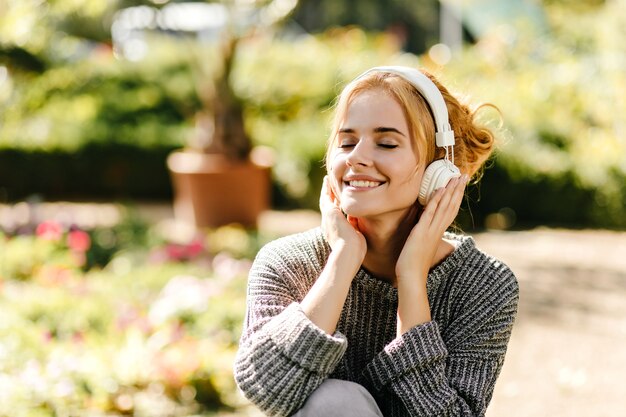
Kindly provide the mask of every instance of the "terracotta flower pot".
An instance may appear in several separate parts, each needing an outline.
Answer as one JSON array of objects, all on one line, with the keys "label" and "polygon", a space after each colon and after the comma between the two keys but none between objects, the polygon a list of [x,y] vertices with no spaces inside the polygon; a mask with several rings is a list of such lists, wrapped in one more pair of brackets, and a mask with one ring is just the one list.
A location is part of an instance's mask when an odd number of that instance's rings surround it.
[{"label": "terracotta flower pot", "polygon": [[270,207],[270,166],[261,166],[249,161],[232,161],[219,154],[206,154],[188,151],[177,151],[169,155],[167,162],[171,177],[174,191],[174,213],[176,218],[198,227],[217,227],[233,223],[237,223],[247,227],[255,227],[259,214]]}]

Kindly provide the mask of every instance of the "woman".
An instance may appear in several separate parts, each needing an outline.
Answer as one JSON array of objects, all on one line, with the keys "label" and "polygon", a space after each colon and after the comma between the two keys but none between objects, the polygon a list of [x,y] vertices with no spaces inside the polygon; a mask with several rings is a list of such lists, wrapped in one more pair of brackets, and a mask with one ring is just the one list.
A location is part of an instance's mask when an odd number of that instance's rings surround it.
[{"label": "woman", "polygon": [[239,387],[249,399],[268,415],[329,416],[484,416],[503,362],[517,308],[518,288],[514,275],[504,264],[476,249],[472,238],[445,232],[458,213],[467,180],[476,174],[493,149],[493,135],[487,128],[476,125],[472,113],[431,76],[407,67],[379,67],[362,74],[344,89],[338,102],[326,158],[327,172],[320,198],[322,227],[273,241],[259,252],[249,275],[247,316],[235,366],[235,377]]}]

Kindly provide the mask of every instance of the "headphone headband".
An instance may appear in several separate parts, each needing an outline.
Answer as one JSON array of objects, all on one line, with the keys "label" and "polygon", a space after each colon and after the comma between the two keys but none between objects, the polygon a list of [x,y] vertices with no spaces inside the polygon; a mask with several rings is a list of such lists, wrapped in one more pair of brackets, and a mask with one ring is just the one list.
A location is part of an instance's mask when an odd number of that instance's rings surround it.
[{"label": "headphone headband", "polygon": [[435,121],[436,137],[436,146],[441,147],[454,146],[455,142],[454,133],[450,126],[447,108],[441,92],[431,80],[421,72],[414,68],[402,66],[381,66],[369,69],[358,76],[355,81],[373,72],[382,72],[395,74],[401,77],[413,85],[417,90],[426,100],[432,112]]}]

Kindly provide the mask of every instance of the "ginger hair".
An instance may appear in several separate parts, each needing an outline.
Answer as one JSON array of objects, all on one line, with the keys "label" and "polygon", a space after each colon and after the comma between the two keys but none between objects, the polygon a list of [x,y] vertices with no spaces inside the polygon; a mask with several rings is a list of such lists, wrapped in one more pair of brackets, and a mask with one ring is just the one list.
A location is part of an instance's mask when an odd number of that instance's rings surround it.
[{"label": "ginger hair", "polygon": [[[428,103],[413,85],[400,76],[392,73],[380,72],[373,72],[348,84],[341,93],[336,104],[335,113],[330,136],[327,144],[326,161],[327,169],[330,165],[330,159],[332,151],[336,145],[338,131],[342,124],[350,104],[355,97],[362,92],[379,89],[387,93],[400,104],[404,112],[412,139],[414,148],[417,152],[419,164],[416,168],[426,166],[435,160],[444,158],[445,150],[436,146],[435,139],[435,123]],[[489,128],[476,122],[476,114],[481,108],[490,107],[497,108],[490,104],[483,104],[472,110],[469,105],[458,99],[431,74],[420,69],[423,74],[430,78],[442,94],[448,110],[450,124],[455,136],[454,156],[455,164],[461,171],[478,181],[482,172],[481,168],[494,150],[494,134]]]}]

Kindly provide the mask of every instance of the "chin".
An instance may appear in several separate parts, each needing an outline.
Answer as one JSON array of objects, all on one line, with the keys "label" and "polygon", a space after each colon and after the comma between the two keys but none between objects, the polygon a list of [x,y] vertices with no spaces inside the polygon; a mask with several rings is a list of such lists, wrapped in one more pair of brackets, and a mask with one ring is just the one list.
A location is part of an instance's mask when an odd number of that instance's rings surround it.
[{"label": "chin", "polygon": [[347,215],[357,218],[361,218],[374,217],[385,213],[387,211],[378,209],[360,206],[348,205],[342,205],[341,207],[343,212]]},{"label": "chin", "polygon": [[371,210],[368,210],[361,205],[361,207],[355,204],[351,204],[347,203],[349,204],[341,204],[341,210],[347,215],[348,215],[352,217],[364,217],[368,215],[371,215]]},{"label": "chin", "polygon": [[391,215],[397,216],[401,218],[406,215],[410,208],[410,207],[373,207],[367,207],[362,204],[358,205],[354,204],[341,204],[342,211],[347,215],[357,218],[372,218]]}]

